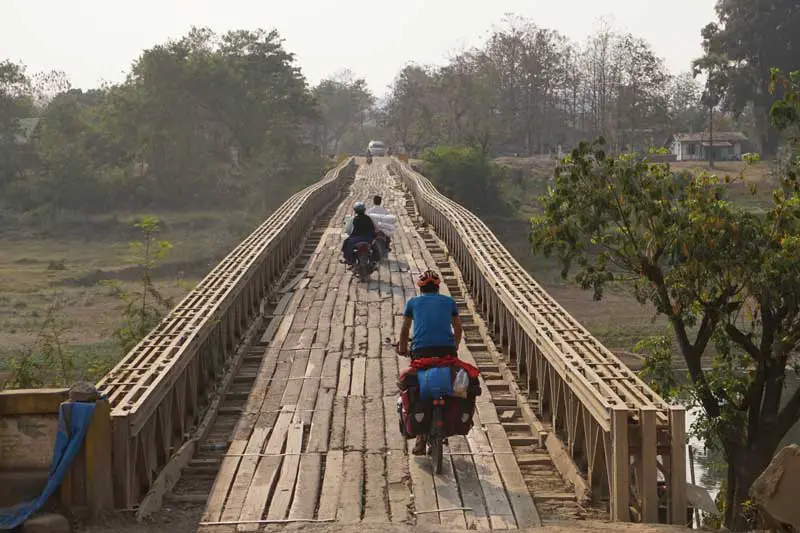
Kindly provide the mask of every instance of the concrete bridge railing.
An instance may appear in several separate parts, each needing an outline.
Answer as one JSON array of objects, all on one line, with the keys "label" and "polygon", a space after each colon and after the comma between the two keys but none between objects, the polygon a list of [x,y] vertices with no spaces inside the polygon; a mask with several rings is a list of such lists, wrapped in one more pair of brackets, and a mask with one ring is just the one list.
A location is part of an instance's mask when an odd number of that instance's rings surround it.
[{"label": "concrete bridge railing", "polygon": [[484,224],[471,212],[439,193],[428,179],[416,172],[406,163],[395,160],[392,169],[402,178],[415,199],[420,213],[445,242],[465,278],[466,283],[499,344],[515,366],[522,390],[528,394],[540,418],[550,423],[569,453],[595,501],[608,500],[612,519],[620,521],[639,519],[649,522],[687,523],[685,413],[682,407],[669,405],[653,391],[550,297],[518,263]]},{"label": "concrete bridge railing", "polygon": [[248,237],[223,259],[168,315],[98,383],[98,389],[108,397],[111,407],[114,489],[115,507],[133,508],[177,449],[186,442],[217,382],[259,310],[260,303],[299,252],[298,243],[320,211],[338,198],[346,181],[355,175],[355,161],[350,158],[331,171],[319,182],[293,195]]}]

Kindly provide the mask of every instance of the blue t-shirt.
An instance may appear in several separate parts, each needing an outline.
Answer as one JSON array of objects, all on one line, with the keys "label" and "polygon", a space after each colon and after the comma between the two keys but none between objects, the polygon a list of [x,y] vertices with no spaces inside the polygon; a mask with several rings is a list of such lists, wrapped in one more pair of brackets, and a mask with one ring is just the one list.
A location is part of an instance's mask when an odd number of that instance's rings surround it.
[{"label": "blue t-shirt", "polygon": [[436,293],[427,293],[411,298],[406,305],[404,316],[413,319],[412,350],[431,347],[447,347],[456,346],[451,321],[453,317],[459,315],[455,300],[450,297]]}]

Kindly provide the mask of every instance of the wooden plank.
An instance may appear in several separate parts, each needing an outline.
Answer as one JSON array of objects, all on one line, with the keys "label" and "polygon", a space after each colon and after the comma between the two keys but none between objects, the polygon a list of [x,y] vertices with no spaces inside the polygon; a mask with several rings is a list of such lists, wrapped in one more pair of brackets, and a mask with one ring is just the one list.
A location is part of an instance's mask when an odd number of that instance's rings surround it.
[{"label": "wooden plank", "polygon": [[237,455],[244,453],[248,442],[243,440],[239,440],[231,443],[227,452],[230,456],[224,457],[222,461],[211,491],[202,520],[208,522],[215,522],[220,521],[225,502],[229,493],[238,467],[242,458]]},{"label": "wooden plank", "polygon": [[[425,511],[433,509],[438,509],[438,505],[429,456],[419,457],[408,455],[408,462],[413,494],[415,511]],[[438,513],[425,513],[416,516],[416,524],[441,524],[440,518]]]},{"label": "wooden plank", "polygon": [[295,495],[289,515],[289,519],[293,520],[313,518],[315,513],[319,497],[322,473],[322,455],[318,453],[309,453],[300,457],[299,472],[297,482]]},{"label": "wooden plank", "polygon": [[519,529],[540,527],[542,523],[534,502],[520,469],[505,431],[500,424],[491,424],[486,426],[487,434],[493,451],[498,452],[494,458],[506,488],[508,498],[514,512]]},{"label": "wooden plank", "polygon": [[346,426],[345,431],[345,441],[344,446],[345,450],[350,451],[357,450],[362,452],[365,448],[365,429],[364,406],[364,399],[360,397],[354,397],[352,396],[347,398]]},{"label": "wooden plank", "polygon": [[611,500],[610,504],[611,520],[616,521],[626,522],[630,520],[629,502],[630,498],[630,487],[629,478],[630,458],[628,440],[628,409],[615,407],[612,412],[612,423],[611,446],[612,457],[609,466],[612,473]]},{"label": "wooden plank", "polygon": [[399,423],[399,416],[397,412],[396,398],[392,396],[384,396],[383,400],[384,414],[383,412],[384,422],[384,434],[387,450],[395,450],[404,453],[406,449],[406,440],[400,432]]},{"label": "wooden plank", "polygon": [[638,480],[642,503],[642,522],[647,523],[658,523],[658,497],[657,490],[658,486],[657,471],[657,410],[652,407],[644,407],[640,410],[641,452],[640,473]]},{"label": "wooden plank", "polygon": [[344,334],[342,351],[346,354],[352,354],[355,348],[354,339],[354,327],[350,326],[346,326],[344,330]]},{"label": "wooden plank", "polygon": [[375,317],[376,325],[372,326],[368,328],[367,355],[368,358],[379,358],[381,355],[382,340],[381,336],[380,323],[381,317],[380,308],[375,308],[370,311],[370,317]]},{"label": "wooden plank", "polygon": [[344,454],[343,450],[332,450],[326,454],[323,485],[321,492],[319,508],[317,515],[320,520],[336,519],[340,496],[342,492],[341,488],[343,472]]},{"label": "wooden plank", "polygon": [[340,489],[342,493],[342,498],[340,496],[337,517],[338,521],[346,523],[355,523],[360,522],[362,510],[362,491],[364,468],[364,457],[362,453],[357,451],[347,451],[344,455],[343,471],[341,485]]},{"label": "wooden plank", "polygon": [[337,397],[344,398],[349,395],[351,380],[351,373],[352,359],[342,358],[340,364],[339,378],[337,392]]},{"label": "wooden plank", "polygon": [[364,514],[363,522],[372,522],[385,523],[389,521],[389,516],[386,504],[387,500],[387,483],[386,470],[383,452],[369,452],[364,455],[366,476],[365,483]]},{"label": "wooden plank", "polygon": [[[303,430],[303,423],[293,423],[288,430],[287,442],[285,453],[289,454],[284,458],[279,480],[273,494],[267,515],[268,520],[281,520],[286,518],[294,493],[297,481],[300,458],[299,454],[302,450]],[[300,494],[301,499],[310,495]]]},{"label": "wooden plank", "polygon": [[327,388],[336,389],[338,384],[339,366],[342,354],[339,352],[328,352],[325,358],[322,370],[322,378],[320,384],[320,388]]},{"label": "wooden plank", "polygon": [[[503,488],[502,478],[495,462],[490,456],[482,455],[475,455],[473,458],[485,501],[492,529],[514,529],[516,525],[510,503]],[[493,452],[486,436],[480,428],[480,424],[476,421],[476,425],[468,435],[467,439],[470,446],[470,450],[473,454],[488,454]]]},{"label": "wooden plank", "polygon": [[686,478],[685,419],[685,409],[681,406],[670,406],[669,416],[670,432],[670,461],[671,489],[670,522],[682,526],[687,524],[686,514],[687,504]]},{"label": "wooden plank", "polygon": [[[342,351],[343,347],[345,332],[345,328],[343,324],[337,321],[331,324],[329,340],[327,346],[329,351],[340,352]],[[336,317],[341,315],[337,312],[335,312]]]},{"label": "wooden plank", "polygon": [[304,379],[306,372],[310,355],[310,350],[293,350],[293,354],[294,358],[292,363],[289,377],[287,382],[284,387],[284,392],[281,403],[284,405],[295,405],[298,403],[303,386]]},{"label": "wooden plank", "polygon": [[338,449],[340,450],[344,448],[346,419],[347,402],[346,398],[341,398],[337,397],[334,401],[333,413],[330,428],[331,426],[330,434],[329,449],[334,450]]},{"label": "wooden plank", "polygon": [[309,425],[311,422],[320,384],[324,358],[325,354],[324,350],[318,349],[312,349],[310,354],[306,371],[302,385],[302,389],[297,404],[297,413],[296,411],[294,422]]},{"label": "wooden plank", "polygon": [[[364,392],[367,397],[372,398],[380,398],[383,394],[383,385],[381,371],[381,364],[382,362],[380,358],[371,358],[366,359],[365,384]],[[394,388],[394,387],[390,389],[390,393]]]},{"label": "wooden plank", "polygon": [[350,389],[350,396],[363,397],[365,390],[366,368],[366,357],[357,357],[352,360],[352,375]]},{"label": "wooden plank", "polygon": [[387,493],[390,511],[391,523],[405,523],[410,520],[409,511],[412,496],[409,481],[408,457],[402,451],[396,450],[388,450],[386,456],[387,482]]},{"label": "wooden plank", "polygon": [[247,400],[243,415],[240,417],[232,434],[234,440],[247,440],[255,424],[268,390],[275,388],[270,386],[277,367],[280,351],[279,347],[269,347],[261,361],[257,375]]},{"label": "wooden plank", "polygon": [[[249,487],[246,491],[246,495],[239,516],[229,520],[249,521],[260,520],[268,503],[269,496],[276,481],[282,460],[282,456],[267,456],[259,458],[258,465]],[[280,454],[287,436],[294,412],[296,406],[284,406],[277,420],[263,454]],[[241,524],[236,529],[243,532],[258,530],[258,524]]]},{"label": "wooden plank", "polygon": [[249,455],[242,458],[224,510],[222,514],[221,521],[238,520],[243,507],[248,488],[250,486],[258,464],[258,457],[251,455],[260,453],[270,432],[270,428],[262,427],[256,427],[249,439],[244,453]]},{"label": "wooden plank", "polygon": [[[459,490],[450,455],[445,455],[443,458],[442,474],[434,474],[434,485],[439,509],[445,509],[460,508],[464,506],[459,495]],[[442,525],[460,529],[466,529],[466,523],[464,511],[448,511],[439,513],[440,520]]]},{"label": "wooden plank", "polygon": [[328,449],[328,442],[330,426],[333,408],[334,392],[331,388],[319,391],[310,429],[307,447],[307,451],[314,452],[321,452]]},{"label": "wooden plank", "polygon": [[[473,509],[465,514],[467,529],[484,530],[490,530],[490,523],[484,500],[482,488],[472,456],[468,455],[455,455],[451,457],[464,507]],[[466,438],[462,436],[453,436],[448,438],[449,446],[449,451],[455,454],[465,454],[470,452]]]}]

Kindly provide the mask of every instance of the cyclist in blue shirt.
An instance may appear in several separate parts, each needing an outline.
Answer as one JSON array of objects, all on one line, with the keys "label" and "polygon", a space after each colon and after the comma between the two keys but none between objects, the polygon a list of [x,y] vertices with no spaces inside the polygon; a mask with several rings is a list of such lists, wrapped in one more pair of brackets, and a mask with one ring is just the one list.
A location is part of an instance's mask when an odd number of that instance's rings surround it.
[{"label": "cyclist in blue shirt", "polygon": [[[420,358],[452,356],[457,358],[457,347],[461,341],[463,330],[456,303],[451,297],[439,294],[440,278],[435,271],[427,270],[419,276],[417,281],[421,294],[410,299],[406,305],[403,322],[397,347],[398,355],[408,356],[409,335],[413,322],[413,337],[410,356],[412,360]],[[416,455],[425,455],[426,435],[419,435],[412,453]]]}]

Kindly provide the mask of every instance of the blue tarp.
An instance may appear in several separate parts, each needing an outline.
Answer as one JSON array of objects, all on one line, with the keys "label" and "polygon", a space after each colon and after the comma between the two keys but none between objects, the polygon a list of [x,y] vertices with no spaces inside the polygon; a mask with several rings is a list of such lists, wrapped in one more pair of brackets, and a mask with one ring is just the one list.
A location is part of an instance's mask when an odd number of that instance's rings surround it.
[{"label": "blue tarp", "polygon": [[420,393],[420,399],[424,401],[440,399],[444,397],[452,395],[452,384],[451,369],[448,365],[444,367],[436,367],[424,370],[418,370],[417,375]]},{"label": "blue tarp", "polygon": [[95,408],[95,403],[62,403],[59,408],[58,428],[48,480],[40,496],[32,501],[21,503],[10,508],[0,509],[0,531],[12,530],[22,524],[46,503],[49,498],[59,487],[70,465],[80,449],[89,428]]}]

